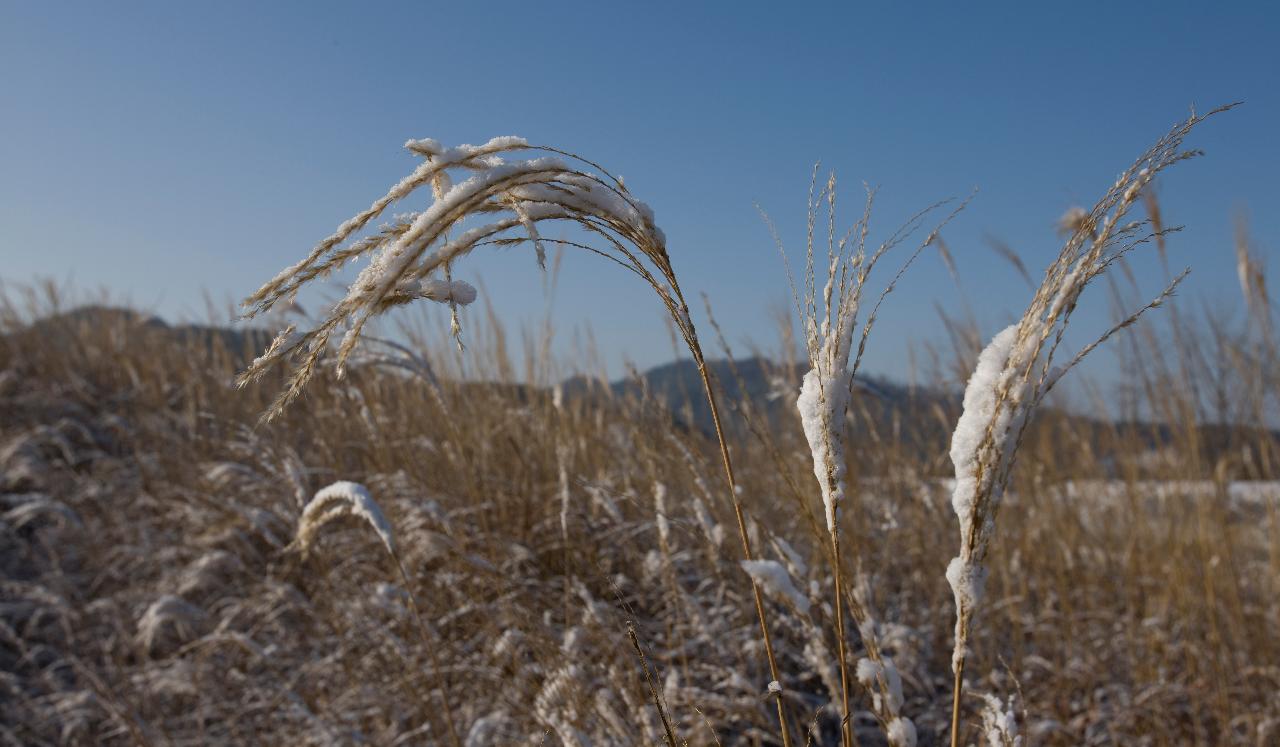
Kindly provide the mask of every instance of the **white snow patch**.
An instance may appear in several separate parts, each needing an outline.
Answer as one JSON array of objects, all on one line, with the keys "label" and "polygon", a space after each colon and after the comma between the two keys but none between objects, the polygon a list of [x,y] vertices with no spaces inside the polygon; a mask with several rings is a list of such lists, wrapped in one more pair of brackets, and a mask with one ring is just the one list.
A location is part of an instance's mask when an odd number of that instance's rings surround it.
[{"label": "white snow patch", "polygon": [[744,560],[739,563],[752,579],[764,589],[766,593],[776,598],[788,601],[802,614],[808,614],[811,601],[798,590],[784,567],[776,561],[768,560]]}]

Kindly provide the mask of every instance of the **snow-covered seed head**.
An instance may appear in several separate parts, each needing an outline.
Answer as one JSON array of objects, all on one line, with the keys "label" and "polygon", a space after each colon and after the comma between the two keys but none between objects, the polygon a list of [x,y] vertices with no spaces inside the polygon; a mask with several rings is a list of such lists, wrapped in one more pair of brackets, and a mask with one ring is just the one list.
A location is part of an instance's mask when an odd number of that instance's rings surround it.
[{"label": "snow-covered seed head", "polygon": [[981,716],[983,724],[982,730],[987,747],[1021,747],[1023,740],[1019,733],[1014,699],[1011,695],[1006,704],[993,695],[985,693],[981,695],[983,702]]},{"label": "snow-covered seed head", "polygon": [[340,517],[353,516],[363,521],[373,529],[390,554],[395,555],[395,543],[392,527],[377,504],[363,485],[347,481],[338,481],[319,491],[306,506],[299,521],[292,547],[305,555],[311,550],[322,527]]},{"label": "snow-covered seed head", "polygon": [[[254,317],[295,296],[302,287],[361,257],[370,261],[349,286],[346,294],[310,331],[279,337],[268,354],[255,361],[241,376],[241,382],[253,381],[271,366],[297,355],[301,361],[283,392],[264,417],[273,418],[299,394],[336,338],[339,372],[359,340],[367,322],[397,306],[422,298],[450,305],[452,330],[461,345],[458,308],[476,300],[475,288],[452,277],[452,265],[479,247],[531,244],[539,266],[545,266],[546,243],[584,248],[613,260],[639,274],[654,289],[688,342],[695,335],[666,252],[665,237],[655,224],[652,210],[631,195],[623,184],[591,162],[560,150],[532,146],[519,137],[497,137],[482,145],[445,146],[432,139],[410,140],[405,146],[426,160],[365,210],[340,225],[301,261],[286,268],[245,300],[246,317]],[[412,198],[429,185],[431,203],[370,235],[357,237],[393,203]],[[554,220],[579,228],[586,239],[545,239],[537,224]],[[511,153],[550,152],[521,160],[506,160]],[[465,178],[455,181],[450,172],[465,172]]]},{"label": "snow-covered seed head", "polygon": [[1140,193],[1160,171],[1197,153],[1182,150],[1182,142],[1196,124],[1227,107],[1181,122],[1123,173],[1091,210],[1073,209],[1063,219],[1062,227],[1069,232],[1065,243],[1020,319],[997,334],[980,354],[965,391],[963,412],[953,434],[950,452],[956,475],[951,502],[960,526],[960,553],[945,570],[956,604],[956,627],[952,661],[958,688],[966,654],[968,631],[981,600],[986,574],[984,562],[995,528],[997,515],[1018,448],[1033,410],[1063,375],[1112,334],[1133,324],[1147,310],[1159,307],[1186,275],[1179,275],[1158,297],[1102,334],[1062,366],[1054,362],[1067,325],[1086,286],[1131,250],[1166,233],[1155,220],[1134,221],[1125,219]]},{"label": "snow-covered seed head", "polygon": [[823,502],[828,531],[834,531],[838,525],[839,509],[845,498],[845,476],[847,467],[845,462],[843,428],[849,388],[849,377],[824,377],[818,369],[813,369],[805,374],[797,403],[803,430],[811,452],[815,477],[818,481]]},{"label": "snow-covered seed head", "polygon": [[138,621],[136,639],[139,645],[149,654],[159,652],[163,649],[184,643],[196,637],[197,626],[205,620],[207,613],[182,598],[174,595],[166,595],[161,597],[147,607],[144,613]]},{"label": "snow-covered seed head", "polygon": [[[796,401],[811,454],[824,505],[828,531],[836,532],[840,505],[845,495],[844,426],[852,383],[859,366],[864,347],[881,301],[892,291],[901,275],[964,203],[929,232],[888,283],[865,318],[857,346],[855,342],[863,307],[865,285],[874,267],[884,254],[920,231],[927,216],[944,203],[938,203],[918,213],[877,247],[867,245],[870,211],[874,193],[869,190],[862,217],[843,234],[836,227],[836,178],[833,172],[819,191],[816,166],[809,200],[807,246],[803,294],[797,289],[784,246],[774,233],[805,334],[805,345],[810,367]],[[815,227],[824,209],[827,235],[825,260],[815,242]]]},{"label": "snow-covered seed head", "polygon": [[[804,375],[796,403],[824,508],[825,522],[832,548],[837,638],[842,642],[838,659],[842,682],[848,681],[843,646],[845,605],[839,590],[844,587],[839,559],[841,512],[846,496],[846,420],[854,379],[880,305],[921,251],[935,240],[942,227],[966,205],[962,203],[927,234],[900,267],[863,318],[863,292],[869,277],[880,257],[918,232],[927,217],[944,203],[937,203],[916,214],[881,244],[868,251],[869,218],[874,194],[869,188],[863,215],[847,232],[838,233],[836,226],[836,179],[833,173],[819,190],[816,166],[810,188],[806,257],[803,294],[797,289],[783,244],[773,233],[784,263],[798,315],[802,325],[810,370]],[[826,210],[826,257],[815,245],[815,227],[822,211]],[[842,718],[851,717],[848,688],[841,684]],[[906,727],[899,727],[905,741]],[[854,342],[861,322],[861,335]]]}]

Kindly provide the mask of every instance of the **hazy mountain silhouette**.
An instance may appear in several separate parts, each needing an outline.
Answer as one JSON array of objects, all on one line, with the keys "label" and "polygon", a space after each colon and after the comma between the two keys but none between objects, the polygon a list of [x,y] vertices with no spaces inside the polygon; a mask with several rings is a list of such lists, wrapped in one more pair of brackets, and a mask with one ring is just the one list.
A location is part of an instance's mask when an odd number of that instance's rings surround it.
[{"label": "hazy mountain silhouette", "polygon": [[[732,362],[722,359],[707,361],[708,370],[716,381],[725,412],[725,428],[740,430],[745,424],[733,414],[746,406],[761,425],[774,426],[783,418],[796,418],[796,400],[801,380],[808,367],[800,364],[781,364],[758,356]],[[647,397],[665,406],[682,426],[710,433],[714,426],[696,365],[689,359],[681,359],[613,382],[609,385],[614,395]],[[901,423],[928,424],[927,412],[940,407],[947,411],[955,410],[959,404],[958,394],[905,386],[882,377],[859,375],[855,381],[855,396],[851,405],[854,429],[865,428],[870,423],[889,427],[896,418]],[[564,382],[565,396],[585,396],[600,385],[582,376]],[[913,434],[918,437],[942,435],[940,429],[926,426],[927,432]]]},{"label": "hazy mountain silhouette", "polygon": [[[860,375],[855,381],[855,393],[850,406],[850,428],[854,437],[874,431],[876,437],[893,439],[907,449],[939,461],[943,468],[951,429],[960,411],[961,392],[906,386],[883,377]],[[171,325],[157,317],[124,308],[90,305],[38,319],[30,327],[52,346],[73,338],[67,332],[88,327],[96,333],[155,334],[179,344],[194,344],[210,354],[225,353],[240,367],[264,351],[274,335],[262,329],[189,324]],[[749,412],[758,426],[773,429],[796,418],[795,402],[806,365],[753,357],[734,362],[723,359],[707,361],[722,404],[725,428],[740,435],[747,429],[742,413]],[[644,398],[669,412],[675,427],[712,434],[714,426],[695,363],[684,358],[608,383],[613,396]],[[1033,431],[1086,439],[1105,464],[1109,441],[1137,439],[1154,452],[1189,434],[1183,429],[1150,422],[1108,422],[1043,406],[1035,416]],[[1255,429],[1225,424],[1204,424],[1193,430],[1196,443],[1209,464],[1223,458],[1239,459],[1240,446],[1257,441]],[[586,401],[601,394],[600,382],[579,376],[561,383],[564,397]],[[466,386],[509,387],[518,401],[528,401],[533,393],[528,386],[469,381]],[[1265,433],[1280,446],[1280,430]]]},{"label": "hazy mountain silhouette", "polygon": [[266,349],[273,337],[267,330],[251,327],[236,329],[231,327],[188,324],[172,325],[158,317],[125,308],[96,305],[87,305],[38,319],[31,324],[31,328],[54,345],[61,339],[69,339],[66,333],[72,330],[104,334],[117,331],[133,334],[152,334],[161,335],[179,344],[197,343],[203,345],[209,353],[219,348],[241,363],[247,363]]}]

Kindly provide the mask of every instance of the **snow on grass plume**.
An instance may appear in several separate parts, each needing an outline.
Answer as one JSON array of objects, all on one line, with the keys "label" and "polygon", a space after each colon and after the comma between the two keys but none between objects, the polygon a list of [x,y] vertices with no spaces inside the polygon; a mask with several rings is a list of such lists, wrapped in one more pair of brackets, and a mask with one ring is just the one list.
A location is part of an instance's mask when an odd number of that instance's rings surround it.
[{"label": "snow on grass plume", "polygon": [[858,681],[872,696],[872,709],[885,725],[886,735],[892,747],[915,747],[917,740],[916,728],[913,722],[900,714],[904,699],[901,676],[891,658],[877,654],[875,658],[863,658],[858,660],[856,674]]},{"label": "snow on grass plume", "polygon": [[[300,334],[282,334],[241,376],[242,384],[259,377],[271,366],[295,356],[302,358],[288,385],[266,416],[273,417],[298,395],[341,327],[346,327],[337,351],[339,373],[369,320],[397,306],[420,298],[448,304],[454,312],[477,297],[473,286],[452,279],[452,265],[480,245],[504,246],[533,243],[538,266],[544,266],[546,243],[578,247],[606,257],[643,277],[657,292],[687,338],[693,331],[665,251],[665,237],[654,223],[652,210],[629,194],[622,182],[588,161],[556,149],[532,146],[519,137],[499,137],[479,146],[448,148],[431,139],[409,141],[405,146],[426,161],[365,210],[346,221],[299,262],[288,267],[245,300],[246,317],[254,317],[295,296],[302,287],[361,257],[371,261],[350,285],[346,293],[313,328]],[[432,197],[424,209],[405,213],[392,224],[360,239],[356,237],[395,202],[412,198],[426,185]],[[576,224],[590,236],[607,240],[603,249],[574,241],[543,238],[536,224],[550,219]],[[506,160],[507,154],[532,151],[552,153],[522,160]],[[468,177],[455,181],[449,171],[468,171]],[[523,236],[510,235],[512,230],[523,230]]]},{"label": "snow on grass plume", "polygon": [[184,643],[196,637],[197,630],[207,617],[205,611],[176,595],[164,595],[148,606],[138,621],[136,639],[139,646],[149,655],[170,650],[175,646]]},{"label": "snow on grass plume", "polygon": [[[834,172],[815,196],[818,170],[815,165],[808,204],[808,224],[803,297],[796,286],[784,246],[774,230],[774,236],[783,260],[796,308],[802,324],[810,369],[804,376],[796,402],[823,503],[834,579],[835,632],[841,676],[842,741],[851,744],[849,681],[845,649],[843,581],[839,527],[841,508],[846,499],[845,422],[854,379],[880,305],[919,253],[934,241],[941,229],[966,203],[962,203],[936,226],[912,252],[881,293],[862,325],[856,355],[854,349],[866,282],[880,257],[915,234],[930,214],[945,203],[937,203],[917,213],[880,245],[869,251],[867,242],[874,191],[868,190],[862,217],[843,235],[836,230],[836,180]],[[823,278],[819,277],[814,229],[824,208],[828,234]]]},{"label": "snow on grass plume", "polygon": [[[392,526],[365,486],[351,481],[338,481],[317,492],[304,508],[290,549],[297,549],[305,558],[314,546],[320,530],[329,523],[343,517],[354,516],[372,528],[395,563],[423,646],[428,653],[437,673],[443,671],[436,649],[436,635],[430,632],[412,588],[412,584],[398,551]],[[460,746],[461,742],[444,691],[440,690],[440,698],[444,700],[442,712],[452,743]]]},{"label": "snow on grass plume", "polygon": [[1086,286],[1130,251],[1170,232],[1152,220],[1125,220],[1128,213],[1159,171],[1199,153],[1182,150],[1182,141],[1195,125],[1223,108],[1202,116],[1193,115],[1170,131],[1125,171],[1090,211],[1073,213],[1069,226],[1072,232],[1019,321],[999,332],[979,355],[964,395],[964,409],[953,434],[950,455],[956,471],[951,503],[959,521],[960,551],[947,568],[946,577],[953,592],[956,609],[953,654],[952,746],[958,745],[960,697],[971,621],[982,600],[987,572],[984,562],[995,530],[997,515],[1017,452],[1032,412],[1058,380],[1096,347],[1117,331],[1133,324],[1147,310],[1160,306],[1187,274],[1181,273],[1151,302],[1122,320],[1060,367],[1053,363],[1070,319]]},{"label": "snow on grass plume", "polygon": [[1006,704],[992,694],[982,694],[983,704],[981,713],[983,734],[988,747],[1022,747],[1023,739],[1018,730],[1016,714],[1014,708],[1014,700],[1011,696]]},{"label": "snow on grass plume", "polygon": [[[248,319],[292,300],[303,287],[356,259],[368,258],[371,262],[348,287],[346,295],[307,331],[286,330],[237,380],[242,386],[261,377],[267,370],[286,361],[297,361],[285,387],[262,417],[268,421],[280,415],[288,404],[297,398],[337,339],[335,369],[340,377],[368,322],[391,309],[420,298],[449,304],[453,332],[461,345],[457,306],[475,295],[452,279],[453,266],[478,247],[532,244],[537,264],[543,265],[547,243],[579,249],[607,259],[641,278],[657,294],[698,369],[714,426],[745,560],[755,559],[717,402],[701,344],[666,247],[666,237],[655,224],[653,210],[632,195],[623,181],[593,162],[558,148],[531,145],[519,137],[500,137],[481,145],[449,148],[432,139],[410,140],[405,147],[426,160],[366,209],[343,223],[299,262],[284,269],[242,302]],[[395,202],[428,193],[432,196],[423,210],[408,209],[405,219],[358,238],[358,234]],[[752,592],[772,679],[780,677],[760,588],[752,583]],[[555,232],[568,238],[550,239],[540,223],[555,220],[576,233]],[[792,744],[787,716],[780,702],[777,709],[784,746]],[[470,172],[464,180],[456,182],[450,172]],[[508,161],[508,157],[531,153],[536,157]]]},{"label": "snow on grass plume", "polygon": [[347,516],[353,516],[363,521],[373,529],[390,554],[395,555],[396,551],[392,528],[380,508],[363,485],[347,481],[338,481],[319,491],[305,507],[299,521],[293,546],[305,555],[310,551],[321,528],[333,520]]}]

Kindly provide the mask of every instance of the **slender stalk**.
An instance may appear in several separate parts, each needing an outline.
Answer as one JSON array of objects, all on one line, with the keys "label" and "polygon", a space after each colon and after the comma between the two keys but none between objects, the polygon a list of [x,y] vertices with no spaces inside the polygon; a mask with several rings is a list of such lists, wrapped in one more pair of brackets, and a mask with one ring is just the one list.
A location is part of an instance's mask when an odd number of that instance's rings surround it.
[{"label": "slender stalk", "polygon": [[960,747],[959,737],[960,708],[965,658],[960,658],[955,668],[952,705],[950,747]]},{"label": "slender stalk", "polygon": [[842,599],[843,579],[841,553],[838,530],[833,529],[830,533],[834,562],[835,584],[834,597],[837,644],[841,682],[841,696],[842,700],[841,721],[842,744],[848,747],[856,747],[856,738],[852,729],[851,718],[845,630]]},{"label": "slender stalk", "polygon": [[452,717],[447,695],[447,684],[445,680],[445,674],[435,647],[428,638],[426,626],[410,584],[409,578],[398,553],[393,552],[392,555],[404,585],[423,645],[427,650],[432,661],[432,665],[441,680],[439,689],[444,720],[454,747],[462,747],[462,743]]},{"label": "slender stalk", "polygon": [[[653,288],[672,317],[697,364],[713,419],[746,560],[754,559],[715,395],[701,348],[660,231],[654,224],[652,210],[631,196],[622,181],[593,162],[559,149],[531,146],[521,138],[502,137],[481,145],[445,149],[433,140],[410,141],[407,147],[427,160],[365,211],[344,223],[301,262],[285,270],[245,301],[249,317],[266,311],[306,283],[360,256],[379,252],[322,322],[300,336],[286,329],[239,379],[241,386],[259,377],[271,366],[297,353],[304,357],[265,419],[278,415],[310,379],[340,327],[348,327],[336,351],[340,374],[368,321],[394,307],[420,298],[449,304],[450,310],[475,300],[475,288],[451,279],[451,265],[480,245],[531,241],[542,264],[544,242],[533,225],[542,220],[569,221],[606,244],[600,249],[569,241],[559,242],[586,249],[633,272]],[[430,182],[435,200],[429,210],[371,242],[343,249],[340,245],[390,205]],[[773,680],[780,679],[760,587],[752,580],[753,595]],[[495,154],[543,149],[579,163],[543,158],[508,163],[491,159]],[[487,222],[450,241],[448,229],[484,212]],[[781,697],[777,706],[784,747],[792,747],[791,735]],[[452,186],[446,178],[449,169],[471,169],[480,173]],[[529,235],[515,240],[502,234],[523,226]],[[599,171],[603,177],[579,170],[583,164]],[[454,313],[454,334],[459,333]]]},{"label": "slender stalk", "polygon": [[663,726],[667,742],[673,747],[679,747],[670,719],[660,697],[652,672],[649,667],[634,626],[628,623],[627,632],[629,638],[642,666],[654,705],[658,712]]},{"label": "slender stalk", "polygon": [[[690,337],[690,347],[696,358],[696,362],[710,410],[728,484],[744,554],[746,560],[754,560],[741,502],[738,495],[732,463],[722,426],[717,402],[701,350],[695,337]],[[751,579],[754,600],[772,679],[781,683],[779,671],[769,629],[761,590],[755,580]],[[791,747],[792,741],[782,695],[778,695],[775,700],[784,747]],[[687,306],[685,312],[687,318]]]}]

